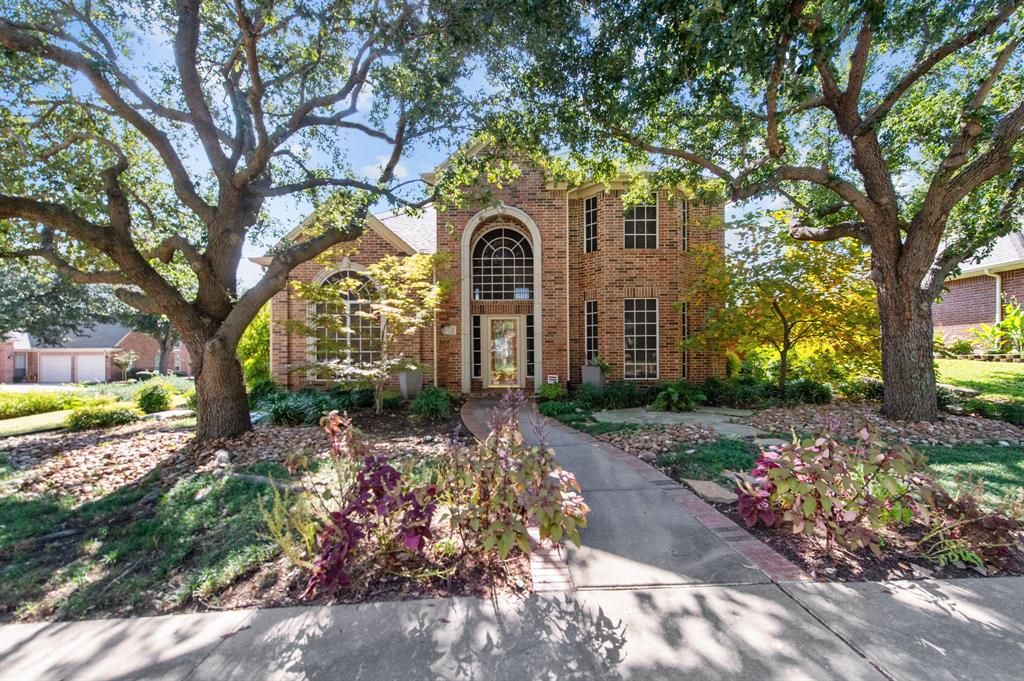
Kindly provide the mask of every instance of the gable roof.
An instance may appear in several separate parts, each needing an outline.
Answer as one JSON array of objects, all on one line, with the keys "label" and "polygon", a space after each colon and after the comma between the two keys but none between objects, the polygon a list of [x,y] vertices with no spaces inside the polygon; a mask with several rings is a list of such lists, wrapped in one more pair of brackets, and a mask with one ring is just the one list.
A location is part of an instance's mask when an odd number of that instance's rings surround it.
[{"label": "gable roof", "polygon": [[1024,231],[1016,231],[997,239],[989,253],[979,261],[966,263],[962,267],[958,278],[969,276],[974,276],[986,270],[1000,270],[1015,269],[1019,267],[1024,267]]},{"label": "gable roof", "polygon": [[69,335],[62,343],[56,345],[43,343],[33,336],[28,335],[30,347],[34,349],[103,349],[114,348],[131,330],[127,327],[118,323],[108,324],[98,324],[78,334]]}]

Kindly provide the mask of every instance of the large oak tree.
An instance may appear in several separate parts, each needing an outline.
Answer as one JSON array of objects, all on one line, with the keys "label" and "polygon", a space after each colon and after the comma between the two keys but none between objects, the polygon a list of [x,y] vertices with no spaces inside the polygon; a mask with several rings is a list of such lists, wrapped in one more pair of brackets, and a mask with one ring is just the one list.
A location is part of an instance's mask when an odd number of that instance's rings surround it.
[{"label": "large oak tree", "polygon": [[[41,259],[74,282],[113,285],[120,299],[143,312],[168,316],[189,350],[197,380],[199,441],[234,435],[251,428],[236,346],[250,321],[284,283],[291,268],[361,234],[367,209],[379,201],[416,208],[441,191],[401,177],[400,160],[417,144],[457,145],[482,99],[467,87],[475,54],[491,45],[497,23],[486,20],[488,5],[424,0],[229,0],[221,3],[196,0],[5,0],[0,11],[0,256]],[[243,293],[238,290],[237,269],[247,239],[276,225],[268,216],[268,202],[290,197],[309,200],[319,211],[303,238],[278,246],[261,280]],[[162,268],[184,264],[195,276],[186,287]],[[379,166],[361,170],[354,155],[379,159]]]},{"label": "large oak tree", "polygon": [[964,260],[984,251],[998,235],[1020,228],[1024,157],[1024,69],[1019,42],[1024,30],[1020,0],[783,0],[680,3],[550,0],[574,19],[561,34],[548,31],[529,42],[529,53],[508,59],[503,71],[520,100],[494,128],[523,144],[569,150],[568,160],[585,174],[609,177],[626,169],[656,171],[642,181],[684,184],[689,192],[739,202],[770,195],[785,198],[791,209],[790,234],[797,239],[820,240],[853,237],[870,246],[881,325],[886,414],[898,419],[929,420],[937,418],[933,364],[931,306],[946,278]]}]

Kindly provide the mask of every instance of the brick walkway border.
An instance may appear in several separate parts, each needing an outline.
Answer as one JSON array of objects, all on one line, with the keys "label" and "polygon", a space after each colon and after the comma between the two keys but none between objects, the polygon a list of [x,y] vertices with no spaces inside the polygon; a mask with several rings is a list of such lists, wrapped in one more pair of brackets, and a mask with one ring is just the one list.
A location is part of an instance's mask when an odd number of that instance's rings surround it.
[{"label": "brick walkway border", "polygon": [[[553,419],[537,414],[547,430],[555,429],[575,435],[583,442],[589,444],[620,460],[665,493],[674,501],[693,515],[700,523],[763,571],[774,582],[813,581],[801,568],[768,545],[758,539],[690,490],[653,466],[594,436],[572,429]],[[531,555],[531,568],[535,591],[559,591],[574,590],[570,577],[564,552],[555,547],[537,544],[536,528],[531,528],[531,533],[537,545]],[[487,434],[487,427],[477,418],[475,400],[471,399],[462,405],[461,416],[467,428],[482,440]]]}]

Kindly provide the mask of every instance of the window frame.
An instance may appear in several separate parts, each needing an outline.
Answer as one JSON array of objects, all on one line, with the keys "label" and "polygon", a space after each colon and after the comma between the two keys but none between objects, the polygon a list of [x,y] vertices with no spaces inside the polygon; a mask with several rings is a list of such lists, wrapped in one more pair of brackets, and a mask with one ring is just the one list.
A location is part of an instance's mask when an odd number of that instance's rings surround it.
[{"label": "window frame", "polygon": [[[656,194],[643,203],[624,208],[623,215],[623,248],[627,250],[652,250],[660,247],[660,231],[659,226],[660,218],[658,206],[658,198]],[[653,208],[654,212],[653,223],[653,230],[654,246],[648,244],[652,234],[647,231],[640,233],[636,231],[637,225],[643,223],[646,231],[653,219],[646,215],[646,211]],[[644,218],[636,218],[636,211],[642,208],[645,212]],[[645,245],[641,246],[636,245],[638,238],[643,238]],[[633,238],[633,245],[629,245],[629,238]],[[630,230],[631,223],[633,230],[631,234]]]},{"label": "window frame", "polygon": [[599,248],[598,241],[598,208],[597,195],[584,199],[583,210],[584,242],[584,253],[596,252]]},{"label": "window frame", "polygon": [[[323,312],[319,309],[321,305],[325,306],[332,303],[316,303],[312,306],[315,317],[330,316],[338,317],[344,316],[343,326],[353,330],[352,334],[346,334],[344,354],[328,358],[322,355],[318,347],[320,339],[318,335],[313,337],[312,357],[315,362],[323,362],[335,359],[341,361],[349,360],[358,365],[378,361],[381,355],[379,324],[364,317],[354,316],[355,323],[360,327],[354,326],[352,312],[353,305],[370,305],[371,298],[350,298],[346,296],[343,301],[344,312]],[[360,287],[347,293],[356,294],[358,290],[371,289],[374,284],[366,275],[355,269],[347,268],[335,271],[320,282],[321,287],[327,286],[344,279],[355,279],[363,282]],[[367,340],[356,333],[364,327],[370,329],[377,328],[376,333],[370,341],[378,347],[372,348],[364,347]],[[342,338],[325,338],[326,340],[341,344]],[[353,347],[352,339],[358,338],[359,344],[357,348]],[[353,356],[358,358],[353,361]]]},{"label": "window frame", "polygon": [[[684,343],[690,338],[690,326],[688,301],[681,302],[681,337]],[[689,349],[684,346],[682,350],[682,376],[685,380],[689,378]]]},{"label": "window frame", "polygon": [[[502,301],[532,302],[536,296],[535,284],[536,274],[534,266],[534,247],[528,235],[512,227],[495,226],[481,233],[474,242],[470,254],[470,300],[487,302]],[[518,247],[523,254],[499,260],[494,254],[487,255],[478,251],[490,247],[493,252],[503,249],[513,250]],[[515,241],[513,245],[491,245],[492,241],[505,240],[511,241],[514,235]],[[529,292],[525,298],[518,295],[521,289]]]},{"label": "window frame", "polygon": [[584,312],[584,353],[585,365],[589,365],[592,359],[599,356],[599,307],[597,299],[585,301]]},{"label": "window frame", "polygon": [[691,220],[691,205],[689,199],[682,198],[680,208],[680,249],[683,253],[689,251],[690,232]]},{"label": "window frame", "polygon": [[[623,380],[636,380],[641,381],[660,380],[660,306],[658,298],[625,298],[623,302]],[[626,333],[626,329],[629,322],[627,317],[631,313],[627,308],[629,303],[634,303],[632,314],[636,315],[635,303],[640,301],[645,303],[654,302],[653,310],[647,309],[641,311],[646,315],[653,311],[654,315],[654,342],[653,346],[654,356],[654,375],[632,376],[628,375],[629,367],[641,365],[635,360],[631,363],[627,362],[626,355],[630,351],[627,340],[631,337],[635,339],[640,338],[650,339],[651,336],[645,334],[641,336],[635,333],[631,336]],[[642,366],[650,368],[651,362],[645,361]],[[635,329],[637,322],[634,317],[632,323]],[[650,323],[646,318],[642,323],[646,325]],[[644,350],[648,352],[652,349],[645,346]],[[634,352],[638,349],[634,347]]]}]

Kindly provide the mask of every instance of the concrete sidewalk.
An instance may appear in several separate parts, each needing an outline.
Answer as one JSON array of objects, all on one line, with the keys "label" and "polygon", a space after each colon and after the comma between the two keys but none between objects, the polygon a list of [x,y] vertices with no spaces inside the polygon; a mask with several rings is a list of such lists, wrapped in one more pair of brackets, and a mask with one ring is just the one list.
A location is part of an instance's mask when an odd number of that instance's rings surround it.
[{"label": "concrete sidewalk", "polygon": [[423,679],[478,679],[482,681],[529,681],[533,679],[756,679],[790,681],[797,679],[983,681],[1019,678],[1024,665],[1024,578],[978,579],[941,582],[900,582],[884,584],[760,584],[589,591],[494,602],[472,598],[349,605],[0,627],[0,676],[4,681],[46,679],[187,679],[219,681],[265,679],[412,681]]},{"label": "concrete sidewalk", "polygon": [[[208,679],[212,681],[267,679],[367,680],[472,679],[495,681],[642,679],[711,679],[902,681],[967,679],[981,681],[1021,678],[1024,657],[1024,578],[842,584],[788,581],[785,560],[689,492],[646,464],[567,428],[553,426],[542,434],[564,466],[576,473],[592,511],[579,548],[566,551],[568,578],[552,580],[562,592],[535,593],[524,599],[456,599],[274,609],[134,619],[0,626],[0,681],[31,679]],[[472,429],[481,429],[488,404],[470,404],[465,420]],[[531,419],[525,411],[520,420],[528,442],[539,441]]]}]

